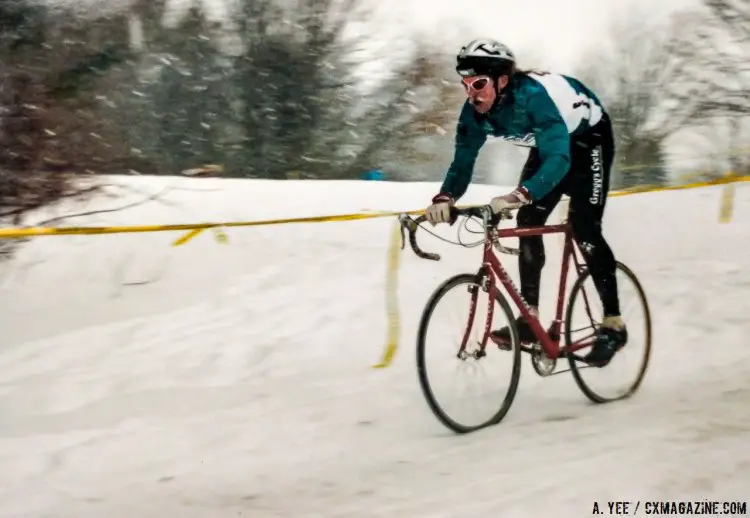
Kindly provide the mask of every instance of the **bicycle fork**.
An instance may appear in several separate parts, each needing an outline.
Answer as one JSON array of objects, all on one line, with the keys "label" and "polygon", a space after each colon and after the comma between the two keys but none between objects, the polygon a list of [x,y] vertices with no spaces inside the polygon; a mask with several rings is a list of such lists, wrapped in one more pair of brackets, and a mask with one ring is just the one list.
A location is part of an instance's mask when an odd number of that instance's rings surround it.
[{"label": "bicycle fork", "polygon": [[[469,315],[466,327],[457,356],[460,360],[466,360],[470,355],[475,359],[479,359],[486,356],[486,347],[491,330],[494,313],[494,301],[496,286],[495,286],[491,275],[488,275],[487,267],[483,266],[478,273],[479,282],[470,286],[468,291],[471,293]],[[479,348],[471,354],[466,351],[466,349],[473,326],[476,315],[476,310],[479,293],[483,291],[488,293],[488,300],[487,317],[481,341],[479,343]]]}]

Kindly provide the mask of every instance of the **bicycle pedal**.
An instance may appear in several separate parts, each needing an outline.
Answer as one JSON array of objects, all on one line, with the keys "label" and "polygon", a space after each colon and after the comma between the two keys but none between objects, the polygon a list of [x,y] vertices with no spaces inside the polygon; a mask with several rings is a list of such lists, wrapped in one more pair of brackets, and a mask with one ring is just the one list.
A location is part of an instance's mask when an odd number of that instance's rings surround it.
[{"label": "bicycle pedal", "polygon": [[493,343],[501,350],[510,351],[511,349],[511,343],[504,340],[505,339],[494,337],[492,333],[489,336],[489,340]]}]

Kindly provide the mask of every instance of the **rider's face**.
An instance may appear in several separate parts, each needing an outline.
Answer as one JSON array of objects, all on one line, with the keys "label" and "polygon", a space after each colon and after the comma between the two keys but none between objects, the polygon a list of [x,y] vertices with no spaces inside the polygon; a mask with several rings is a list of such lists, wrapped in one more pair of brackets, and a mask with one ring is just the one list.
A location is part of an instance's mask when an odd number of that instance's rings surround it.
[{"label": "rider's face", "polygon": [[491,78],[485,75],[476,75],[462,78],[462,83],[469,99],[478,113],[486,113],[492,106],[497,96],[497,92]]},{"label": "rider's face", "polygon": [[482,75],[476,75],[462,78],[462,82],[470,101],[473,105],[476,111],[480,113],[485,113],[489,111],[499,94],[508,85],[509,79],[507,75],[500,76],[495,84],[490,76]]}]

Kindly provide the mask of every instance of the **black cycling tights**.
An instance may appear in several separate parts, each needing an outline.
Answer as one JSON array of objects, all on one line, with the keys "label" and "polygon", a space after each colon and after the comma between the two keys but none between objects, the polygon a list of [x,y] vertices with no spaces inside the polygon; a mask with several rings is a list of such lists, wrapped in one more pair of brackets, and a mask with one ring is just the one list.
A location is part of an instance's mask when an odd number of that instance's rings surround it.
[{"label": "black cycling tights", "polygon": [[[570,169],[564,180],[543,198],[520,209],[517,215],[517,227],[543,225],[563,195],[568,194],[570,198],[570,220],[576,240],[580,247],[602,302],[605,316],[619,316],[620,312],[615,271],[615,259],[612,251],[602,235],[602,219],[609,187],[610,173],[614,150],[611,126],[608,119],[604,119],[585,135],[573,141],[571,148],[572,162]],[[520,292],[530,306],[538,307],[541,273],[545,260],[543,236],[519,237],[521,254],[519,258]],[[539,159],[536,148],[532,148],[522,174],[522,182],[538,171]]]}]

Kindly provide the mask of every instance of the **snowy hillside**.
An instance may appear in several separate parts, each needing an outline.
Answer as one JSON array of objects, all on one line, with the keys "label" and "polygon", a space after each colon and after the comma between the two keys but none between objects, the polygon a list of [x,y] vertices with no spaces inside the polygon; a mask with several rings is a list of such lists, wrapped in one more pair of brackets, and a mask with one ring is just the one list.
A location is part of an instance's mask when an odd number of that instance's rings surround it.
[{"label": "snowy hillside", "polygon": [[[481,249],[456,248],[424,234],[423,247],[444,254],[441,263],[424,262],[404,249],[400,273],[401,348],[390,369],[373,370],[386,340],[385,281],[387,247],[393,218],[349,222],[271,226],[228,230],[229,243],[219,245],[208,231],[181,247],[169,246],[181,233],[37,238],[25,246],[15,261],[0,266],[0,518],[327,517],[589,517],[594,501],[664,499],[744,500],[750,483],[750,318],[750,185],[738,185],[734,221],[726,225],[716,222],[721,187],[612,198],[605,219],[605,232],[618,258],[634,269],[646,289],[654,318],[654,352],[644,385],[633,399],[605,406],[591,406],[568,375],[539,379],[524,356],[522,381],[513,407],[501,425],[466,436],[454,436],[434,419],[421,396],[414,367],[416,323],[431,291],[450,274],[476,270]],[[128,210],[72,220],[71,224],[142,224],[265,219],[380,210],[423,209],[437,185],[352,182],[295,182],[120,178],[119,198],[93,201],[86,209],[121,206],[161,191],[160,199]],[[560,248],[557,236],[549,236],[542,316],[551,315]],[[462,203],[483,202],[502,188],[473,185]],[[455,240],[457,230],[443,228],[440,235]],[[507,264],[515,275],[515,258]]]}]

